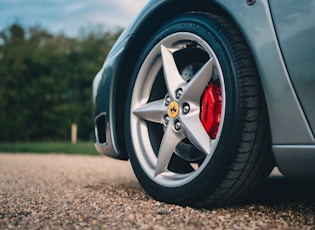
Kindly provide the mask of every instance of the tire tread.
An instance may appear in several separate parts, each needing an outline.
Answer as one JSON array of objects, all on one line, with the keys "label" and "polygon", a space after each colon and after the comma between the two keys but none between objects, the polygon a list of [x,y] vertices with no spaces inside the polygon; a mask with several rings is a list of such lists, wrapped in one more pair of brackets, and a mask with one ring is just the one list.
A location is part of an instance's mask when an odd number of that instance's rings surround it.
[{"label": "tire tread", "polygon": [[238,88],[240,95],[239,118],[239,122],[243,124],[242,129],[237,132],[242,134],[238,138],[239,147],[237,152],[235,152],[235,158],[232,164],[228,170],[224,178],[212,194],[200,201],[194,204],[194,206],[209,206],[230,204],[243,201],[245,199],[256,190],[264,179],[268,177],[274,165],[270,147],[271,145],[268,122],[268,117],[263,92],[259,82],[259,79],[255,64],[245,41],[236,26],[228,19],[224,17],[211,14],[212,15],[197,14],[201,17],[207,18],[216,23],[217,29],[227,36],[229,40],[228,48],[234,51],[233,59],[237,61],[235,67],[238,80]]}]

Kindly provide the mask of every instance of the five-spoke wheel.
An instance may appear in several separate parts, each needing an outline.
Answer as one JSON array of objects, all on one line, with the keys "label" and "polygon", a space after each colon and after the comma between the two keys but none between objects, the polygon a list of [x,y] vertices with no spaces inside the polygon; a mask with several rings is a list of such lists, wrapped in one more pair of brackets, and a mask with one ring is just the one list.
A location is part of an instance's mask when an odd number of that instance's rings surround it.
[{"label": "five-spoke wheel", "polygon": [[[240,170],[232,176],[231,172],[239,166],[242,171],[248,167],[252,170],[254,165],[248,166],[245,162],[249,162],[252,154],[256,160],[260,154],[264,156],[269,155],[259,151],[253,154],[254,148],[244,152],[241,147],[249,144],[253,147],[261,144],[261,139],[254,138],[247,142],[242,139],[262,133],[265,140],[267,126],[266,119],[263,109],[252,110],[252,107],[263,108],[264,104],[263,96],[260,90],[257,72],[245,42],[230,21],[215,16],[190,13],[174,19],[161,28],[148,43],[143,51],[135,70],[129,90],[126,117],[128,150],[133,168],[140,182],[147,192],[156,199],[174,203],[196,203],[204,201],[209,204],[218,203],[227,195],[226,200],[230,199],[237,190],[242,187],[240,181],[247,176]],[[245,118],[247,114],[253,114],[257,122],[252,123]],[[257,90],[258,95],[247,95],[241,92]],[[245,160],[242,164],[238,164],[239,156]],[[246,131],[248,125],[252,125],[251,131]],[[263,172],[267,172],[270,168],[268,164]],[[243,56],[239,58],[238,54],[242,52]],[[251,65],[244,64],[244,60]],[[229,191],[234,191],[228,196]],[[249,101],[253,104],[245,104]]]}]

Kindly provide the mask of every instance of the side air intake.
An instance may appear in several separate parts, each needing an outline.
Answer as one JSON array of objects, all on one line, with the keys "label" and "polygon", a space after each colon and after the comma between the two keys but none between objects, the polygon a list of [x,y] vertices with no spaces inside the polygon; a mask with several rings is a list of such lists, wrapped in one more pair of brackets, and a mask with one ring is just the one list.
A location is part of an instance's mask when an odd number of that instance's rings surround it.
[{"label": "side air intake", "polygon": [[95,120],[95,130],[97,141],[100,144],[107,144],[106,141],[106,114],[100,114]]}]

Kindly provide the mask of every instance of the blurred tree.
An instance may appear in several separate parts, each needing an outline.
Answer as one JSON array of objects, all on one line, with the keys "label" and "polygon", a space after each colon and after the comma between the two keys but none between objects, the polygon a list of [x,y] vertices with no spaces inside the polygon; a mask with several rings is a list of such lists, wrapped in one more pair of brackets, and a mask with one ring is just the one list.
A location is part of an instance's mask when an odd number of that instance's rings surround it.
[{"label": "blurred tree", "polygon": [[120,28],[114,31],[93,29],[81,34],[78,38],[69,38],[63,35],[53,35],[42,29],[36,28],[30,28],[27,32],[21,25],[14,24],[0,33],[0,141],[48,140],[70,140],[70,128],[72,123],[78,123],[78,138],[84,140],[89,139],[93,130],[93,124],[91,116],[91,108],[92,80],[102,64],[111,47],[121,32]]}]

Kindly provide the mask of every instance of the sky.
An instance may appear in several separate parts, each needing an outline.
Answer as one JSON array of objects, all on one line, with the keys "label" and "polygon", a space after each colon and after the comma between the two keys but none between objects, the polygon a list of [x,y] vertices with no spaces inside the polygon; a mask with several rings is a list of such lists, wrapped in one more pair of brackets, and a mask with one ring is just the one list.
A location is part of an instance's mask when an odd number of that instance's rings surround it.
[{"label": "sky", "polygon": [[0,32],[16,22],[22,25],[26,28],[33,26],[38,26],[43,29],[47,30],[52,33],[62,33],[69,36],[75,36],[79,34],[80,29],[88,27],[92,25],[96,26],[101,25],[112,28],[119,27],[126,27],[145,5],[149,0],[0,0]]}]

